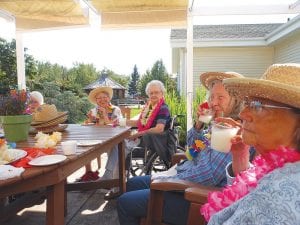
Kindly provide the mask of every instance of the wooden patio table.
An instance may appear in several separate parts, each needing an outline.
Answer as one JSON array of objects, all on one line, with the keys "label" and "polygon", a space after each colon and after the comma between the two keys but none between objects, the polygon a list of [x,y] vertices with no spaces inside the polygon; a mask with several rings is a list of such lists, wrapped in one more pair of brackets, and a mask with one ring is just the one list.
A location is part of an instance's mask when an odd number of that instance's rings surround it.
[{"label": "wooden patio table", "polygon": [[[66,160],[57,164],[49,166],[34,166],[25,170],[20,177],[13,178],[5,180],[0,180],[0,199],[14,194],[36,190],[40,188],[47,188],[47,198],[46,221],[46,225],[63,225],[64,223],[66,196],[65,191],[78,189],[85,190],[103,188],[119,187],[121,193],[125,192],[125,178],[124,139],[130,135],[130,128],[94,126],[83,126],[75,124],[69,124],[68,128],[62,134],[62,141],[71,140],[102,140],[102,143],[93,146],[81,147],[77,147],[77,154],[68,156]],[[88,163],[92,160],[99,156],[99,154],[110,151],[118,143],[119,157],[119,179],[106,180],[102,181],[95,181],[82,184],[80,183],[66,184],[66,178],[74,172]],[[34,136],[30,136],[26,142],[21,142],[17,143],[17,148],[28,147],[33,147],[36,140],[34,140]],[[63,154],[59,144],[57,147],[57,154]]]}]

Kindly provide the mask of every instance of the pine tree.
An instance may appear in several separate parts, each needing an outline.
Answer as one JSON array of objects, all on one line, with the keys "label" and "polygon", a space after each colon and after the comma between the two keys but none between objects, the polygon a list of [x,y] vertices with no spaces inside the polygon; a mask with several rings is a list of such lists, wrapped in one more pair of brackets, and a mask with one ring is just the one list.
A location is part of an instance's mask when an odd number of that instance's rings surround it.
[{"label": "pine tree", "polygon": [[138,70],[136,65],[134,65],[133,73],[131,74],[131,78],[130,82],[128,86],[128,91],[129,95],[134,96],[138,93],[137,89],[137,85],[139,80],[139,75]]}]

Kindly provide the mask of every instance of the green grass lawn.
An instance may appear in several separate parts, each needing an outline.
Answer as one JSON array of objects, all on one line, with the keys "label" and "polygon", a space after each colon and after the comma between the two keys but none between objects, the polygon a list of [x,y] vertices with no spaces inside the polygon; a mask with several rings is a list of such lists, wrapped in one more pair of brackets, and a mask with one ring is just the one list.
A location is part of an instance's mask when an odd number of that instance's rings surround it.
[{"label": "green grass lawn", "polygon": [[131,118],[132,118],[140,113],[141,109],[142,108],[131,108],[131,110],[130,114]]}]

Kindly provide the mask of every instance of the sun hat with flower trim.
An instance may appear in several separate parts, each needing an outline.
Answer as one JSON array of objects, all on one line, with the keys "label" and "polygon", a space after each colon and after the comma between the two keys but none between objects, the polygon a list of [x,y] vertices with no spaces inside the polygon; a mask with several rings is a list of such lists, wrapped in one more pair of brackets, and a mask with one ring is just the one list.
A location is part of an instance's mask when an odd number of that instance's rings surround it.
[{"label": "sun hat with flower trim", "polygon": [[96,104],[97,104],[96,102],[96,98],[99,93],[103,92],[107,93],[110,99],[111,100],[113,96],[113,89],[111,87],[107,86],[101,86],[103,87],[99,87],[92,90],[89,94],[88,98],[91,103]]},{"label": "sun hat with flower trim", "polygon": [[205,72],[200,75],[200,81],[203,86],[208,90],[210,85],[213,81],[219,80],[222,81],[223,79],[230,78],[243,78],[244,76],[238,73],[234,72]]},{"label": "sun hat with flower trim", "polygon": [[300,64],[291,64],[274,64],[269,67],[260,79],[250,78],[245,78],[241,79],[237,78],[231,78],[223,80],[224,85],[225,87],[231,95],[241,98],[248,97],[256,97],[265,99],[280,103],[291,106],[295,108],[300,108]]}]

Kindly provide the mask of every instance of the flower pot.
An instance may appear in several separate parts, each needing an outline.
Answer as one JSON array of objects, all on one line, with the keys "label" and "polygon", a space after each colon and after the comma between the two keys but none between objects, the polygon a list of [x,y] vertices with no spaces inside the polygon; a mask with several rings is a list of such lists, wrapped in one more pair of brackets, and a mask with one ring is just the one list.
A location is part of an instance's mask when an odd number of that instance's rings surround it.
[{"label": "flower pot", "polygon": [[14,116],[0,116],[0,121],[3,127],[4,132],[6,140],[10,141],[11,142],[15,142],[27,140],[31,121],[32,121],[32,116],[30,115],[18,115]]}]

